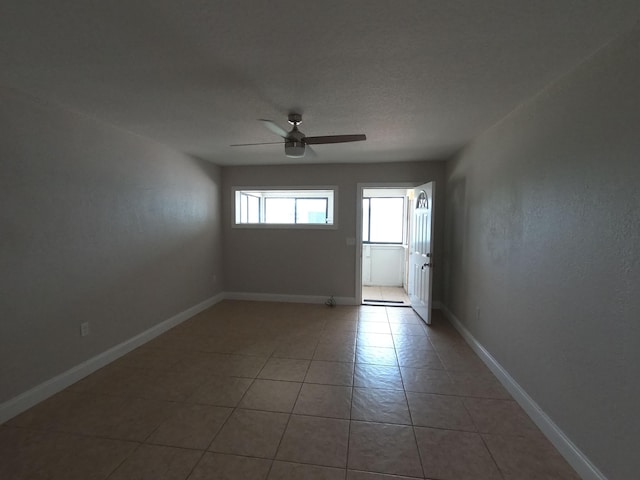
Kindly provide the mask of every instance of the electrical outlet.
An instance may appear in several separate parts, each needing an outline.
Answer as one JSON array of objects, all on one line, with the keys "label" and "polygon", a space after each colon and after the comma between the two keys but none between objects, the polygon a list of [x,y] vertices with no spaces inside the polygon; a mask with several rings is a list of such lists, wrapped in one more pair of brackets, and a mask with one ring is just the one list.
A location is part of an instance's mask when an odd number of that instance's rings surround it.
[{"label": "electrical outlet", "polygon": [[89,322],[85,322],[80,324],[80,333],[82,337],[88,336],[90,332],[89,327]]}]

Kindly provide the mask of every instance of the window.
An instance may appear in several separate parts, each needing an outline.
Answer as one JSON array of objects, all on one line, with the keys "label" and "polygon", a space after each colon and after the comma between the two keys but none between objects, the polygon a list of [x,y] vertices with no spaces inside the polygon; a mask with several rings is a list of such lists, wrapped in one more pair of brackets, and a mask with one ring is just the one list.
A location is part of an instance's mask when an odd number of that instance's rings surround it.
[{"label": "window", "polygon": [[260,198],[254,195],[249,194],[242,192],[240,194],[240,201],[241,205],[240,209],[241,213],[241,223],[257,223],[259,220]]},{"label": "window", "polygon": [[235,226],[275,225],[282,226],[312,226],[316,228],[328,226],[334,226],[334,200],[336,188],[319,190],[303,189],[280,189],[276,190],[256,189],[235,189]]},{"label": "window", "polygon": [[403,223],[405,212],[405,197],[392,197],[370,198],[364,197],[363,202],[363,243],[392,243],[403,244]]}]

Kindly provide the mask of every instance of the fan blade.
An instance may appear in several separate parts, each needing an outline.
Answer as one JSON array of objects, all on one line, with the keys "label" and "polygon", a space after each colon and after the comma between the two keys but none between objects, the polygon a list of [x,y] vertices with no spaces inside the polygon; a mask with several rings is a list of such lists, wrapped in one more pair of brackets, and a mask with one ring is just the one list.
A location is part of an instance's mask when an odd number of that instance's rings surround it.
[{"label": "fan blade", "polygon": [[305,153],[312,157],[318,157],[318,155],[316,151],[309,145],[305,145]]},{"label": "fan blade", "polygon": [[265,145],[277,144],[281,145],[285,143],[286,142],[280,141],[278,142],[268,142],[254,143],[234,144],[230,145],[231,147],[246,146]]},{"label": "fan blade", "polygon": [[272,121],[267,119],[259,119],[265,126],[266,127],[274,133],[286,139],[289,133],[278,125]]},{"label": "fan blade", "polygon": [[366,135],[362,134],[355,135],[344,135],[324,136],[320,136],[310,137],[308,136],[303,139],[304,143],[312,145],[317,144],[323,144],[340,143],[362,141],[366,140]]}]

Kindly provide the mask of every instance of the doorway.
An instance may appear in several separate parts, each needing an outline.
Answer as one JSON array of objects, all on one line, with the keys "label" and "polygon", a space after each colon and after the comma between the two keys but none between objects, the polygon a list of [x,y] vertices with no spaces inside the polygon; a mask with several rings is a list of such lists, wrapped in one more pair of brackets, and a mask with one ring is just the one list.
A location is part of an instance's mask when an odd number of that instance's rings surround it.
[{"label": "doorway", "polygon": [[359,286],[361,304],[410,307],[411,303],[408,294],[408,266],[409,258],[408,251],[411,205],[413,193],[412,185],[362,185],[359,189],[360,230],[359,235]]}]

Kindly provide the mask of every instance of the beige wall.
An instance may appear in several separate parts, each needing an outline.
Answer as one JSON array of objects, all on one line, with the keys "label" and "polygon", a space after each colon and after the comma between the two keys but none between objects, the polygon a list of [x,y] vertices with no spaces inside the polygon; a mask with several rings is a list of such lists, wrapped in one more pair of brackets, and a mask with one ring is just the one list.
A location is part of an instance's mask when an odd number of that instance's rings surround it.
[{"label": "beige wall", "polygon": [[[637,478],[640,462],[637,452],[640,427],[640,202],[640,33],[638,29],[611,45],[470,144],[447,168],[445,304],[598,468],[610,479]],[[476,307],[480,307],[480,318],[476,319]]]},{"label": "beige wall", "polygon": [[[219,167],[193,159],[143,139],[49,104],[44,104],[10,90],[0,90],[0,403],[220,292],[222,283],[219,190]],[[79,324],[89,320],[91,335],[80,338]]]},{"label": "beige wall", "polygon": [[[433,180],[442,186],[444,178],[444,162],[429,162],[334,165],[285,165],[262,167],[223,167],[223,220],[226,290],[236,292],[351,297],[355,295],[356,253],[355,246],[347,246],[345,239],[356,236],[356,216],[357,184],[371,182],[408,182],[418,184]],[[232,188],[236,186],[310,186],[315,185],[336,185],[338,189],[338,229],[332,230],[256,229],[232,228],[233,197]],[[437,190],[434,253],[436,259],[441,251],[444,222],[444,190]],[[441,299],[442,269],[435,267],[433,293],[435,301]]]}]

